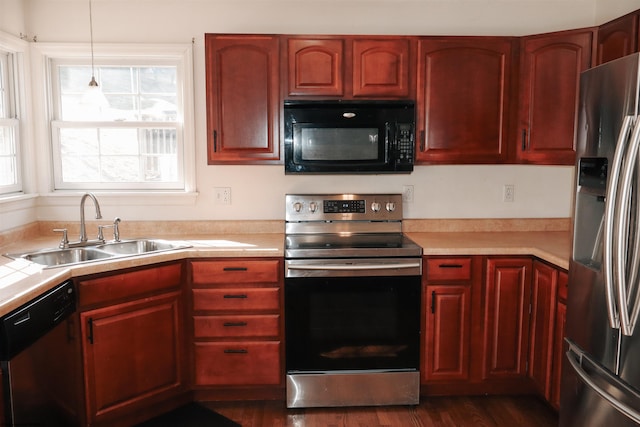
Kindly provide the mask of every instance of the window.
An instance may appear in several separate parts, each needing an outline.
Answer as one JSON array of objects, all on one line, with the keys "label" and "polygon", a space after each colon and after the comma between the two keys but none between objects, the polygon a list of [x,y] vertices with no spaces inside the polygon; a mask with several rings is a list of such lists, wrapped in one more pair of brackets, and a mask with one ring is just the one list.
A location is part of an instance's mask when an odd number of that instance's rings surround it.
[{"label": "window", "polygon": [[16,57],[18,53],[4,50],[0,39],[0,196],[8,195],[22,191],[20,167],[20,156],[19,123],[17,111],[17,73],[18,69]]},{"label": "window", "polygon": [[190,79],[184,55],[147,56],[142,47],[136,56],[111,54],[108,58],[96,57],[93,72],[99,85],[98,92],[87,89],[92,73],[90,58],[50,58],[53,106],[51,128],[54,186],[55,190],[80,189],[117,190],[188,190],[185,175],[185,96]]}]

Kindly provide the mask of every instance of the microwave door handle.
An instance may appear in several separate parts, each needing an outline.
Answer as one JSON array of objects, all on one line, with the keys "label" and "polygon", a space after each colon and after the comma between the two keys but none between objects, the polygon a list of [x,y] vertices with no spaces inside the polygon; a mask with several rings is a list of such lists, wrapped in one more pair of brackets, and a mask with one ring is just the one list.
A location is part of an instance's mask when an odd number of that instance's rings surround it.
[{"label": "microwave door handle", "polygon": [[633,116],[626,116],[623,121],[618,138],[607,184],[605,204],[604,220],[603,245],[603,261],[602,265],[606,291],[607,310],[610,326],[615,329],[619,329],[619,319],[616,304],[616,296],[613,270],[614,256],[613,258],[614,240],[614,219],[616,215],[617,207],[617,191],[625,152],[629,135],[633,120]]},{"label": "microwave door handle", "polygon": [[390,141],[392,140],[391,136],[392,128],[391,130],[391,125],[389,122],[385,122],[385,145],[384,143],[385,149],[385,162],[387,162],[388,164],[391,154],[391,153],[395,152],[396,147],[390,147]]}]

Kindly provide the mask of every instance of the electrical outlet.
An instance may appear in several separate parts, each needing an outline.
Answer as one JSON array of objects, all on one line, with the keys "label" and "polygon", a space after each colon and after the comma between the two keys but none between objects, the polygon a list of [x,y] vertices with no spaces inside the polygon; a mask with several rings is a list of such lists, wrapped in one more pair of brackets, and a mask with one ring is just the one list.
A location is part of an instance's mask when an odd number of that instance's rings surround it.
[{"label": "electrical outlet", "polygon": [[503,188],[503,202],[514,202],[515,198],[515,185],[511,184],[505,184]]},{"label": "electrical outlet", "polygon": [[403,202],[408,203],[412,203],[414,200],[414,186],[412,185],[404,185],[403,188],[402,194],[402,198]]},{"label": "electrical outlet", "polygon": [[229,187],[216,187],[214,188],[215,196],[215,204],[224,205],[230,205],[231,203],[231,188]]}]

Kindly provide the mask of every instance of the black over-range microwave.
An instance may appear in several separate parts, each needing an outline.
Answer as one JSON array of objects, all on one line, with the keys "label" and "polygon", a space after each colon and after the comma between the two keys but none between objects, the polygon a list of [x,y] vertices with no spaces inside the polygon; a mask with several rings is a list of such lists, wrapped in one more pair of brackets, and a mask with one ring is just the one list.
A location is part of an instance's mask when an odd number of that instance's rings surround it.
[{"label": "black over-range microwave", "polygon": [[289,100],[284,102],[284,142],[285,174],[304,173],[371,173],[409,173],[413,170],[414,160],[415,122],[415,107],[413,101],[297,101]]}]

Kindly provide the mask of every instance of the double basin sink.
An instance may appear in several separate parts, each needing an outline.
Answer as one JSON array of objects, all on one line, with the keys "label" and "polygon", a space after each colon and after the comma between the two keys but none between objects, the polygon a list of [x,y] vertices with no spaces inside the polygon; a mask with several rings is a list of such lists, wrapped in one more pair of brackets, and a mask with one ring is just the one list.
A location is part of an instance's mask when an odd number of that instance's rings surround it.
[{"label": "double basin sink", "polygon": [[46,249],[17,254],[7,254],[8,257],[15,259],[24,259],[48,267],[55,267],[88,262],[105,260],[124,257],[181,249],[191,247],[188,245],[157,239],[137,239],[133,240],[126,240],[78,247]]}]

